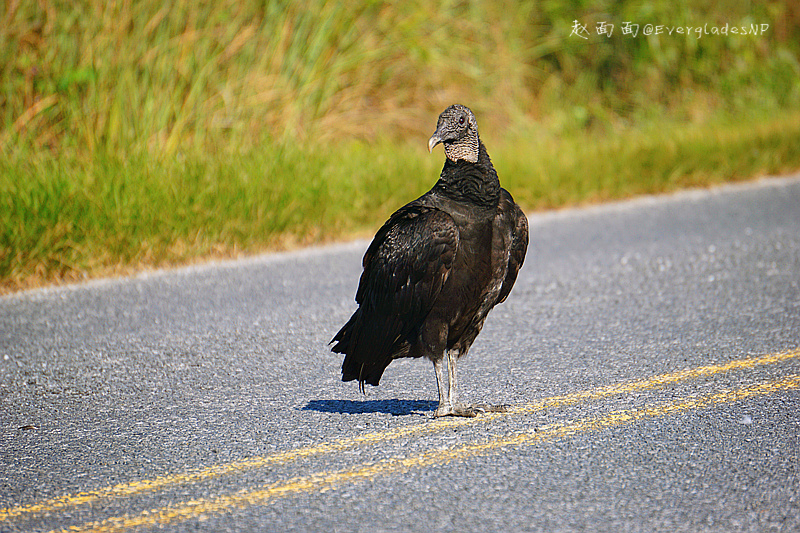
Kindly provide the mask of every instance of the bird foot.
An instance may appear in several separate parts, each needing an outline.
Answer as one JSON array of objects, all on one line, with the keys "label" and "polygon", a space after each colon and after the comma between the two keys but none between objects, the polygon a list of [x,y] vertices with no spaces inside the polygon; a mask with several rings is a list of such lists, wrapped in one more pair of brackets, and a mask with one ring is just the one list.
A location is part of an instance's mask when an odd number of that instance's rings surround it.
[{"label": "bird foot", "polygon": [[473,404],[462,404],[450,404],[440,405],[433,414],[434,418],[449,416],[474,417],[481,413],[492,412],[507,412],[509,406],[503,405]]}]

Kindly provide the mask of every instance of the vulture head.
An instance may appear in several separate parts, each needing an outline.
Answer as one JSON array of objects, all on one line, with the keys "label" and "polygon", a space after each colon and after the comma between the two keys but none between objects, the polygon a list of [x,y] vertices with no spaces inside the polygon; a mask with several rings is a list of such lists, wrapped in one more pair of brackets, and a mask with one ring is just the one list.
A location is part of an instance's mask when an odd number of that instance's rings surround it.
[{"label": "vulture head", "polygon": [[472,111],[464,105],[454,104],[443,111],[439,116],[436,130],[429,140],[428,145],[430,151],[439,143],[443,144],[446,157],[452,161],[465,160],[475,164],[478,160],[480,141],[478,136],[477,121]]}]

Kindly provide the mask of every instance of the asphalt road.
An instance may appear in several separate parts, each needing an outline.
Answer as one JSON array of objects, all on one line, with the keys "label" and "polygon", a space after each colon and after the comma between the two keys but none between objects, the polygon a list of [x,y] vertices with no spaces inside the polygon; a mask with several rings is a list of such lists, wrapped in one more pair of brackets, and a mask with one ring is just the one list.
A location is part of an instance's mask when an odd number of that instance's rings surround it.
[{"label": "asphalt road", "polygon": [[510,299],[493,311],[460,372],[463,399],[511,404],[511,412],[468,419],[428,419],[437,401],[432,364],[403,360],[390,365],[379,387],[360,395],[356,384],[339,382],[340,359],[325,346],[350,314],[366,241],[0,297],[0,531],[128,531],[158,527],[171,531],[543,531],[717,531],[800,532],[800,176],[588,208],[532,215],[529,255]]}]

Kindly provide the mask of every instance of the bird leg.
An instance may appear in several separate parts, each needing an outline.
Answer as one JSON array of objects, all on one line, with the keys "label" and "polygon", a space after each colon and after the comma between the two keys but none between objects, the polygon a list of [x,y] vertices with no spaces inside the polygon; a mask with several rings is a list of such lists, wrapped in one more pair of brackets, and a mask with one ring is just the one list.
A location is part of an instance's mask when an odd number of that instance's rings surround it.
[{"label": "bird leg", "polygon": [[506,407],[501,405],[495,406],[483,404],[477,404],[465,405],[457,401],[457,380],[456,363],[460,352],[453,350],[447,350],[447,357],[448,363],[447,390],[445,390],[443,363],[443,358],[439,359],[433,361],[436,377],[439,396],[439,405],[434,413],[433,417],[454,416],[475,417],[478,413],[485,412],[506,412]]},{"label": "bird leg", "polygon": [[449,391],[445,389],[445,382],[442,358],[433,360],[439,398],[439,404],[433,415],[435,417],[445,416],[451,413],[452,408],[449,402]]}]

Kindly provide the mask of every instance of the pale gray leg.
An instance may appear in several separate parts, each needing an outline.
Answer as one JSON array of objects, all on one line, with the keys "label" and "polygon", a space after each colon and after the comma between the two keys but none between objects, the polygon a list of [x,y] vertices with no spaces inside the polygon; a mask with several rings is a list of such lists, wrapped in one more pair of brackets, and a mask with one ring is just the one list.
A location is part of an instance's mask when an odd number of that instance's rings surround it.
[{"label": "pale gray leg", "polygon": [[439,400],[439,405],[434,414],[435,417],[449,415],[452,407],[449,402],[449,391],[445,390],[445,382],[443,366],[443,359],[438,359],[433,361],[436,377]]},{"label": "pale gray leg", "polygon": [[445,381],[443,365],[443,359],[436,360],[433,362],[435,370],[439,395],[439,405],[434,413],[434,417],[451,416],[465,416],[472,417],[476,416],[477,411],[459,404],[456,399],[457,395],[456,364],[457,352],[451,351],[447,351],[447,390],[445,390]]},{"label": "pale gray leg", "polygon": [[434,361],[434,366],[436,375],[439,398],[439,405],[434,413],[434,417],[450,416],[458,416],[473,417],[482,412],[504,412],[507,410],[506,406],[500,405],[495,406],[491,405],[481,404],[464,405],[457,401],[457,360],[459,356],[459,352],[452,350],[447,351],[448,367],[448,390],[444,391],[444,378],[443,363],[442,359]]},{"label": "pale gray leg", "polygon": [[[464,408],[457,401],[457,366],[458,352],[451,350],[447,350],[448,368],[448,377],[449,391],[448,398],[450,405],[454,408]],[[473,414],[468,416],[475,416]]]}]

